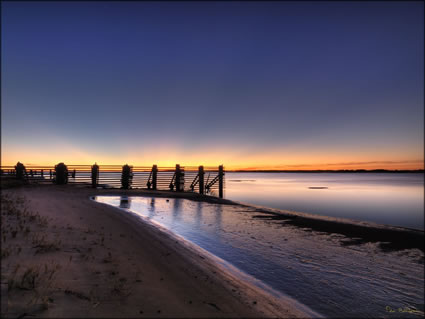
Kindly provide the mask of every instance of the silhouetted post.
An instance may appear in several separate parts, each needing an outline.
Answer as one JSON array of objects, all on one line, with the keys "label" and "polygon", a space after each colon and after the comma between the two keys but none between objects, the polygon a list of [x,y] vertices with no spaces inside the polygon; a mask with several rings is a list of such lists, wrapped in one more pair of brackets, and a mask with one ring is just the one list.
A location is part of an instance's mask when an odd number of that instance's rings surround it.
[{"label": "silhouetted post", "polygon": [[199,183],[199,192],[200,194],[204,194],[204,168],[201,164],[198,169]]},{"label": "silhouetted post", "polygon": [[96,188],[98,184],[99,174],[99,166],[95,163],[91,168],[91,172],[92,188]]},{"label": "silhouetted post", "polygon": [[152,189],[155,190],[157,189],[157,174],[158,170],[157,165],[153,165],[152,170]]},{"label": "silhouetted post", "polygon": [[74,169],[72,173],[72,178],[76,179],[75,178],[76,174],[76,170]]},{"label": "silhouetted post", "polygon": [[18,162],[15,167],[16,177],[18,179],[23,179],[25,171],[25,167],[22,163]]},{"label": "silhouetted post", "polygon": [[52,170],[50,168],[50,179],[52,179]]},{"label": "silhouetted post", "polygon": [[219,168],[219,198],[223,198],[223,186],[224,172],[223,165],[220,165]]},{"label": "silhouetted post", "polygon": [[30,169],[30,173],[31,177],[35,176],[32,174],[34,174],[32,169]]},{"label": "silhouetted post", "polygon": [[127,164],[122,167],[122,171],[121,184],[123,189],[129,189],[131,182],[130,183],[131,177],[131,169],[129,165]]},{"label": "silhouetted post", "polygon": [[171,181],[169,185],[170,192],[171,191],[175,190],[174,189],[174,185],[173,182],[175,182],[176,173],[174,173]]},{"label": "silhouetted post", "polygon": [[68,180],[68,171],[67,166],[63,163],[61,162],[55,166],[56,178],[56,184],[60,185],[63,184],[67,184]]},{"label": "silhouetted post", "polygon": [[175,175],[175,179],[176,191],[179,192],[182,190],[181,187],[181,172],[180,165],[178,164],[176,164]]},{"label": "silhouetted post", "polygon": [[42,168],[41,173],[41,178],[44,178],[44,171]]},{"label": "silhouetted post", "polygon": [[152,173],[152,169],[148,178],[147,184],[146,184],[148,189],[151,189],[151,185],[152,185],[151,181]]}]

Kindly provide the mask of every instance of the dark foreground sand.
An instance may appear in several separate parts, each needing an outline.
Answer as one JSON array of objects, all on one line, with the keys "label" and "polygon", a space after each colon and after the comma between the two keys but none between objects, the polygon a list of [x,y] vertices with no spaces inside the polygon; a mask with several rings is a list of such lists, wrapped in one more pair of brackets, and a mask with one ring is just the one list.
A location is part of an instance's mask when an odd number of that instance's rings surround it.
[{"label": "dark foreground sand", "polygon": [[[173,236],[128,214],[119,213],[118,209],[90,201],[89,196],[99,194],[119,194],[126,191],[111,191],[69,186],[44,185],[40,186],[28,186],[2,190],[2,243],[1,247],[2,317],[36,316],[41,317],[230,317],[307,317],[306,313],[284,298],[276,298],[236,277],[206,255],[201,253],[188,243]],[[131,196],[144,193],[138,191],[127,191]],[[189,194],[195,199],[199,200],[199,196]]]}]

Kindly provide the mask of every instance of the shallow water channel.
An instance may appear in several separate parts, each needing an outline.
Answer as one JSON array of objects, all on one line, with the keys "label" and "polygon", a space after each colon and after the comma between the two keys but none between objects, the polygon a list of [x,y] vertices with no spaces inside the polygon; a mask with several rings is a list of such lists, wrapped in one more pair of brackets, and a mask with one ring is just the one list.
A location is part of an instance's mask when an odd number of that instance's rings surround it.
[{"label": "shallow water channel", "polygon": [[317,232],[283,223],[278,220],[269,220],[254,218],[259,212],[254,209],[240,206],[213,204],[182,199],[142,197],[97,196],[93,200],[120,208],[124,211],[134,213],[142,218],[158,224],[224,260],[276,290],[295,299],[325,317],[417,318],[423,316],[424,306],[424,253],[417,249],[409,249],[383,252],[375,242],[358,245],[344,245],[345,236],[341,235]]}]

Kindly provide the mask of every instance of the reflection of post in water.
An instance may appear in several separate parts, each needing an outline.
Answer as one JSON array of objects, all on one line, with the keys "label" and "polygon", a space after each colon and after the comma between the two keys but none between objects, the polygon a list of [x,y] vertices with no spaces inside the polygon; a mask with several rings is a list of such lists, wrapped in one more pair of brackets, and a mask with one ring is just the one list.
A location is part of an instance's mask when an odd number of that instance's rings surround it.
[{"label": "reflection of post in water", "polygon": [[219,233],[220,228],[221,230],[222,218],[222,205],[218,204],[216,204],[216,208],[215,211],[216,215],[215,226],[214,226],[216,230],[217,236]]},{"label": "reflection of post in water", "polygon": [[200,200],[197,204],[195,220],[195,224],[198,229],[201,227],[202,216],[202,212],[203,204]]},{"label": "reflection of post in water", "polygon": [[126,196],[121,196],[120,198],[120,202],[119,207],[122,208],[130,208],[131,203],[131,199]]},{"label": "reflection of post in water", "polygon": [[172,219],[172,224],[174,224],[174,222],[178,221],[180,216],[180,212],[181,200],[182,199],[176,198],[174,200],[173,210]]},{"label": "reflection of post in water", "polygon": [[151,198],[150,204],[148,208],[149,212],[150,212],[148,218],[151,219],[154,217],[155,213],[155,198]]},{"label": "reflection of post in water", "polygon": [[149,210],[152,211],[156,210],[155,209],[155,198],[151,198]]}]

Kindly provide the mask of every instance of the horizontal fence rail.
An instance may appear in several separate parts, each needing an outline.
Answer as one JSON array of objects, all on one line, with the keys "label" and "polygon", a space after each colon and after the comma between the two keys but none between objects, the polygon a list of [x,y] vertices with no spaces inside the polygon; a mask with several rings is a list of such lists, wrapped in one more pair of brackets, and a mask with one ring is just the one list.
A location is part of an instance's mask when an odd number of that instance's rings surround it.
[{"label": "horizontal fence rail", "polygon": [[[66,182],[72,184],[80,184],[94,187],[109,188],[121,188],[144,189],[196,192],[202,194],[206,194],[223,198],[225,184],[224,175],[224,169],[222,165],[217,167],[209,166],[181,166],[177,164],[175,167],[141,166],[133,166],[129,165],[128,187],[123,187],[124,171],[124,166],[118,165],[66,165],[67,171]],[[56,182],[56,166],[47,166],[25,165],[22,178],[29,181],[40,183],[49,183]],[[18,176],[16,166],[1,166],[1,176]]]}]

